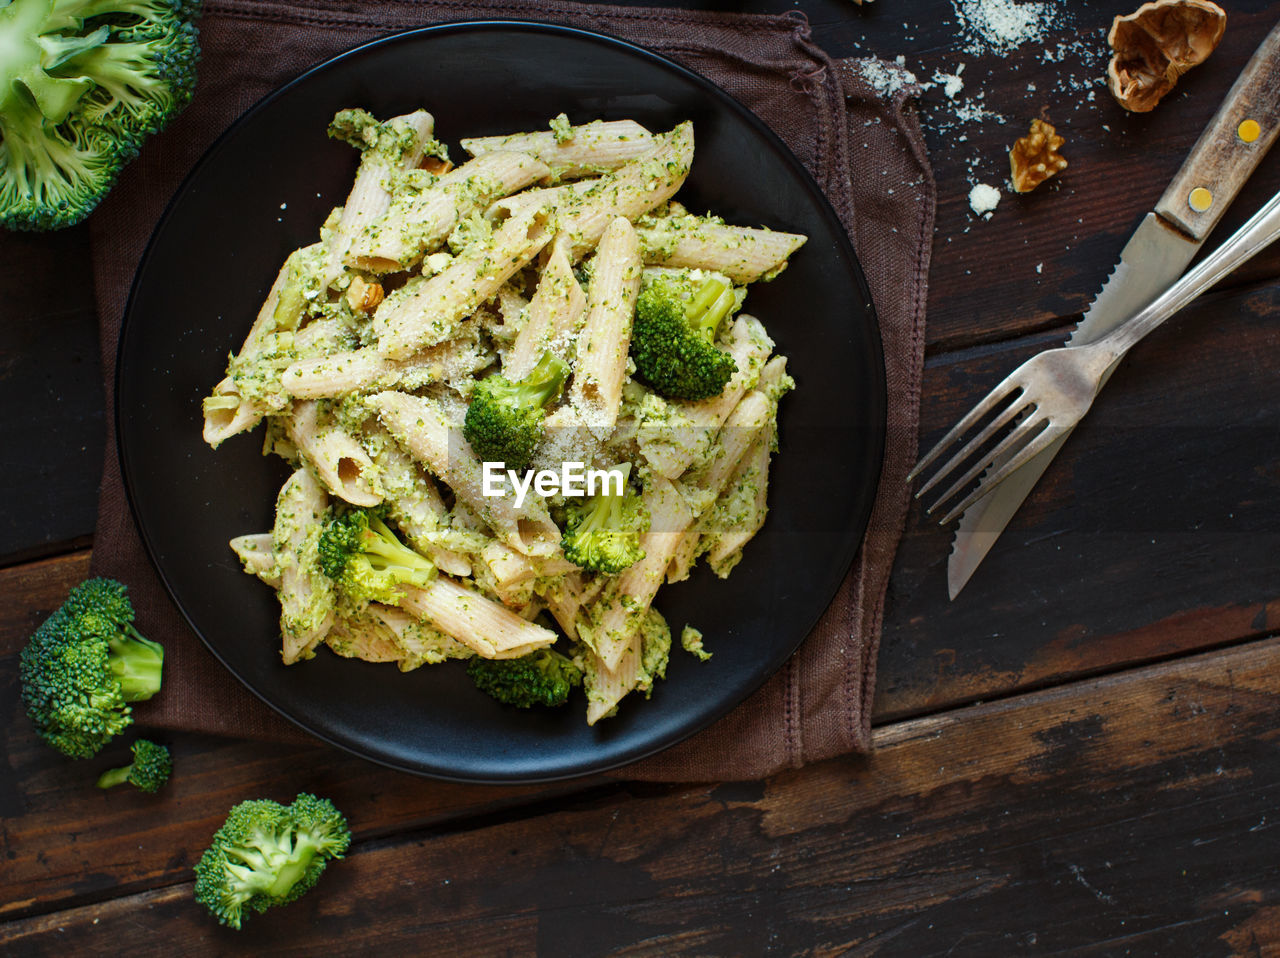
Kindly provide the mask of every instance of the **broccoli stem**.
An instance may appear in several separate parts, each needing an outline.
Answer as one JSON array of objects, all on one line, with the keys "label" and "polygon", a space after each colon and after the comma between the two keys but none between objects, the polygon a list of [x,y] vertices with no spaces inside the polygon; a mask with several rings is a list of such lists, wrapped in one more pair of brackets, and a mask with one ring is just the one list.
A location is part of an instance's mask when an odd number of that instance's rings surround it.
[{"label": "broccoli stem", "polygon": [[108,643],[111,653],[108,660],[110,670],[119,682],[123,699],[128,702],[147,700],[160,689],[163,660],[163,649],[160,645],[145,638],[129,625],[124,627],[124,634],[112,639]]},{"label": "broccoli stem", "polygon": [[710,279],[702,285],[686,309],[686,316],[692,329],[708,343],[713,341],[720,324],[732,307],[734,300],[732,289],[718,280]]},{"label": "broccoli stem", "polygon": [[128,781],[129,776],[132,770],[132,765],[112,769],[105,772],[99,777],[96,784],[98,788],[104,789],[117,786]]},{"label": "broccoli stem", "polygon": [[[361,551],[370,556],[370,563],[375,569],[382,571],[395,566],[406,567],[427,572],[434,571],[435,566],[426,558],[399,543],[394,534],[382,519],[374,517],[370,521],[368,529],[361,544]],[[374,561],[374,556],[387,561],[383,562]]]},{"label": "broccoli stem", "polygon": [[559,395],[568,376],[569,367],[551,351],[547,351],[527,376],[518,383],[521,404],[544,407]]}]

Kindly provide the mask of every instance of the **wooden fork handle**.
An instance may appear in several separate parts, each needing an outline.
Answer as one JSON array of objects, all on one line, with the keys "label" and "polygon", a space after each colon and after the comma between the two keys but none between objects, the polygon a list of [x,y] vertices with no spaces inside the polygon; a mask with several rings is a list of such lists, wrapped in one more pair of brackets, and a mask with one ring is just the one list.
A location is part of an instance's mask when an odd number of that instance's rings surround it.
[{"label": "wooden fork handle", "polygon": [[1157,213],[1202,242],[1280,133],[1280,26],[1279,22],[1256,51],[1228,93],[1221,108],[1199,139],[1189,157],[1155,207]]}]

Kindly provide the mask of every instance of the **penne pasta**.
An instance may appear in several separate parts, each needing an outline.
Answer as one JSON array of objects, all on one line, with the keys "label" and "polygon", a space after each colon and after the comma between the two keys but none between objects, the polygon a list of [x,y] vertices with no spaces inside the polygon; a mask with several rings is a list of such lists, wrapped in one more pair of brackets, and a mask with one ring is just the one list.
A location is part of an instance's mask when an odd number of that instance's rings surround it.
[{"label": "penne pasta", "polygon": [[516,551],[528,556],[551,555],[556,551],[560,531],[551,520],[543,500],[530,496],[521,510],[516,508],[512,497],[486,497],[483,493],[481,466],[460,433],[454,430],[440,407],[431,400],[394,392],[384,392],[369,397],[369,405],[376,410],[382,423],[403,447],[437,476],[507,545]]},{"label": "penne pasta", "polygon": [[331,494],[358,506],[375,506],[383,500],[375,481],[376,471],[369,456],[356,440],[332,422],[321,420],[317,401],[297,401],[287,424],[287,437],[316,472]]},{"label": "penne pasta", "polygon": [[313,358],[298,360],[289,365],[281,378],[286,393],[298,399],[333,398],[355,393],[404,387],[411,388],[468,377],[492,363],[495,354],[480,343],[476,324],[468,321],[458,325],[456,338],[421,351],[403,360],[390,359],[371,347],[331,353]]},{"label": "penne pasta", "polygon": [[424,587],[406,586],[398,606],[471,649],[483,658],[514,658],[553,644],[557,635],[552,631],[522,618],[501,605],[451,579],[441,576]]},{"label": "penne pasta", "polygon": [[429,186],[418,191],[406,189],[393,196],[385,212],[366,225],[353,240],[345,258],[346,265],[381,273],[410,268],[426,254],[438,248],[460,220],[480,213],[493,202],[551,175],[551,168],[528,153],[503,151],[488,153],[446,173]]},{"label": "penne pasta", "polygon": [[596,120],[586,124],[566,127],[560,132],[551,130],[496,136],[465,138],[461,141],[462,148],[474,157],[482,157],[496,151],[516,151],[530,154],[547,164],[556,178],[573,178],[614,169],[652,149],[654,137],[646,128],[631,120],[609,121]]},{"label": "penne pasta", "polygon": [[560,359],[567,361],[572,359],[573,345],[586,309],[586,296],[574,275],[563,244],[556,243],[541,274],[537,288],[529,303],[527,319],[505,360],[509,378],[520,379],[527,375],[546,351],[550,351]]},{"label": "penne pasta", "polygon": [[259,533],[239,536],[232,539],[229,544],[241,562],[245,572],[254,575],[273,588],[278,587],[280,580],[273,553],[273,538],[271,533]]},{"label": "penne pasta", "polygon": [[319,571],[317,548],[320,523],[328,508],[328,498],[323,488],[309,469],[303,467],[291,475],[279,493],[272,536],[274,564],[279,573],[278,595],[281,607],[282,659],[286,666],[311,656],[315,647],[329,630],[334,618],[334,599],[331,582]]},{"label": "penne pasta", "polygon": [[447,268],[424,282],[409,295],[397,300],[386,299],[375,313],[373,323],[378,352],[392,359],[404,359],[416,352],[455,337],[458,323],[496,293],[503,283],[532,259],[552,237],[546,208],[535,207],[509,218],[494,232],[491,245],[455,258]]},{"label": "penne pasta", "polygon": [[710,449],[722,425],[746,391],[755,384],[774,344],[755,317],[743,314],[738,316],[731,328],[726,349],[734,358],[737,368],[720,395],[707,401],[668,401],[668,417],[649,426],[641,424],[638,438],[640,452],[657,473],[671,480],[683,474],[695,460],[703,458]]},{"label": "penne pasta", "polygon": [[683,123],[667,134],[655,138],[653,148],[601,178],[579,196],[571,206],[563,207],[560,231],[568,245],[571,259],[576,261],[596,246],[608,225],[618,215],[633,221],[668,200],[682,185],[691,167],[694,149],[692,123]]},{"label": "penne pasta", "polygon": [[586,319],[578,341],[574,371],[569,393],[571,402],[590,431],[599,439],[613,432],[616,425],[631,336],[631,325],[640,284],[641,266],[634,228],[625,217],[614,217],[602,236],[594,263],[594,271],[587,295]]},{"label": "penne pasta", "polygon": [[649,608],[664,578],[666,570],[694,516],[675,486],[663,478],[654,476],[642,497],[650,515],[650,530],[639,537],[645,556],[611,582],[589,615],[579,615],[576,623],[578,632],[609,669],[616,669],[644,615]]},{"label": "penne pasta", "polygon": [[362,155],[355,181],[328,240],[324,286],[330,286],[342,275],[352,244],[365,227],[386,212],[392,200],[387,187],[395,171],[412,169],[418,165],[432,139],[434,120],[424,109],[392,119],[367,132],[360,143]]},{"label": "penne pasta", "polygon": [[784,268],[789,258],[808,238],[802,235],[706,222],[695,217],[672,217],[658,220],[637,230],[645,264],[716,271],[741,285],[772,279]]}]

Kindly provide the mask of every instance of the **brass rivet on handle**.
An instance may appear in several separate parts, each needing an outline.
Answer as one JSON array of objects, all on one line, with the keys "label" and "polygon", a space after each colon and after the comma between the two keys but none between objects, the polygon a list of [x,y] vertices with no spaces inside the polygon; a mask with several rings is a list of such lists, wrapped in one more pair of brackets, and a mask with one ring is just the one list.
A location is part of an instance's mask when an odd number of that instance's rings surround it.
[{"label": "brass rivet on handle", "polygon": [[1211,191],[1204,187],[1197,187],[1191,191],[1188,197],[1188,203],[1192,210],[1202,213],[1206,211],[1212,206],[1214,197]]},{"label": "brass rivet on handle", "polygon": [[1251,143],[1256,141],[1261,134],[1261,125],[1255,120],[1251,119],[1247,119],[1240,123],[1237,132],[1240,139],[1246,143]]}]

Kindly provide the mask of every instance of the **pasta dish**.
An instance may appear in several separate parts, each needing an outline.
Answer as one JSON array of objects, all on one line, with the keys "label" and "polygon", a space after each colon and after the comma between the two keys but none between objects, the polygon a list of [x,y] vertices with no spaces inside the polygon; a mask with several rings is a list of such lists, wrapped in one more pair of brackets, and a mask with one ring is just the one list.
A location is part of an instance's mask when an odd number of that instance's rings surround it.
[{"label": "pasta dish", "polygon": [[[777,402],[794,385],[763,324],[743,310],[748,285],[776,277],[806,237],[692,214],[675,198],[695,159],[692,123],[655,133],[630,120],[571,124],[563,113],[542,130],[461,140],[469,159],[453,167],[426,110],[384,121],[355,108],[338,113],[328,131],[361,151],[354,185],[321,227],[318,240],[286,258],[244,342],[203,404],[203,436],[211,446],[265,423],[264,451],[284,457],[293,470],[278,494],[273,529],[239,536],[230,543],[246,569],[276,590],[280,604],[281,656],[287,666],[313,657],[322,644],[338,655],[398,665],[401,671],[461,658],[478,686],[501,701],[518,706],[557,704],[579,683],[585,688],[589,724],[611,715],[631,690],[647,694],[665,670],[673,633],[653,604],[660,585],[685,579],[700,558],[719,576],[728,576],[765,519],[769,464],[777,445]],[[700,632],[686,625],[679,644],[704,659]],[[556,477],[587,479],[582,490]]]}]

